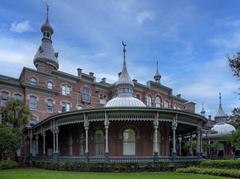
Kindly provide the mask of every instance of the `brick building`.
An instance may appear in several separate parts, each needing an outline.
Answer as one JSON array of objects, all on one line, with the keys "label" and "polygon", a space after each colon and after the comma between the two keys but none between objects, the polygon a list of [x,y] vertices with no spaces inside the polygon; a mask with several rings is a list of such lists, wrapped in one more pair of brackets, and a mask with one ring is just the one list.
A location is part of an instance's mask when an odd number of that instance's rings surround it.
[{"label": "brick building", "polygon": [[[82,69],[78,68],[75,75],[69,74],[58,70],[59,66],[58,54],[54,51],[52,43],[53,28],[50,24],[47,15],[46,22],[41,26],[42,38],[42,42],[35,55],[33,61],[36,69],[32,69],[24,67],[18,79],[2,75],[0,75],[0,99],[2,107],[6,106],[7,102],[11,98],[22,100],[28,105],[31,112],[31,119],[29,119],[29,129],[25,139],[28,146],[21,152],[27,155],[45,155],[52,156],[54,153],[63,156],[81,156],[85,154],[88,156],[119,156],[124,155],[153,156],[153,150],[155,154],[163,156],[169,156],[177,153],[175,135],[183,136],[184,134],[197,133],[199,137],[199,128],[203,129],[206,119],[205,117],[195,114],[195,103],[182,98],[181,95],[173,95],[172,89],[161,84],[161,76],[157,68],[153,81],[148,81],[146,85],[140,83],[136,80],[132,80],[128,74],[125,56],[126,52],[126,44],[122,43],[123,47],[124,57],[123,68],[116,83],[112,84],[108,83],[104,77],[101,81],[96,81],[94,73],[90,72],[89,74],[83,73]],[[178,154],[181,154],[181,145],[182,141],[180,141],[179,146]],[[199,144],[198,153],[200,153],[200,137],[199,138]]]}]

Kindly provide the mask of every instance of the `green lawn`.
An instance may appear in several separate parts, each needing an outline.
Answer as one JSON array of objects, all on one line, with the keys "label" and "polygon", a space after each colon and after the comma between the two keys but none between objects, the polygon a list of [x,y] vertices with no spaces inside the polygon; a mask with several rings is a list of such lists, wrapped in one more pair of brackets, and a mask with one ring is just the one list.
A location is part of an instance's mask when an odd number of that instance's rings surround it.
[{"label": "green lawn", "polygon": [[189,174],[185,174],[170,172],[159,172],[153,173],[155,172],[133,173],[95,173],[73,172],[55,171],[31,168],[27,169],[18,169],[4,170],[0,170],[0,179],[129,179],[182,179],[222,179],[225,177],[220,177],[205,175]]}]

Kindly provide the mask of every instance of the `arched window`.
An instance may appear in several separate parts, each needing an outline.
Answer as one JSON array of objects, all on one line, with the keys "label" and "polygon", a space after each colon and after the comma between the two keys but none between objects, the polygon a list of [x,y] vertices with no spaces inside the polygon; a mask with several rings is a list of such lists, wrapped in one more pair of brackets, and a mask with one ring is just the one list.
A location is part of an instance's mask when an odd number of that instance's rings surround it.
[{"label": "arched window", "polygon": [[23,100],[23,96],[22,95],[17,93],[17,94],[14,95],[14,99],[17,100],[22,101]]},{"label": "arched window", "polygon": [[30,84],[32,85],[36,85],[37,83],[37,79],[35,77],[31,77],[30,80]]},{"label": "arched window", "polygon": [[48,99],[47,102],[47,111],[48,113],[52,113],[53,111],[53,100],[52,99]]},{"label": "arched window", "polygon": [[125,129],[123,133],[123,155],[135,155],[135,150],[136,142],[135,131],[132,129]]},{"label": "arched window", "polygon": [[102,94],[102,92],[99,96],[99,100],[100,104],[106,104],[107,100],[107,95],[106,94]]},{"label": "arched window", "polygon": [[30,126],[32,126],[38,123],[38,117],[34,115],[31,116]]},{"label": "arched window", "polygon": [[30,110],[36,110],[37,108],[37,97],[33,96],[30,96],[29,101],[29,106]]},{"label": "arched window", "polygon": [[102,130],[96,130],[94,136],[94,141],[95,155],[103,155],[104,153],[104,135]]},{"label": "arched window", "polygon": [[48,83],[47,81],[47,88],[51,90],[53,89],[53,83],[49,81]]},{"label": "arched window", "polygon": [[87,87],[83,87],[81,93],[82,91],[81,96],[81,100],[84,102],[90,103],[91,102],[90,89]]},{"label": "arched window", "polygon": [[61,86],[62,94],[63,95],[70,95],[71,87],[66,84],[65,84]]},{"label": "arched window", "polygon": [[147,106],[150,107],[152,106],[152,98],[149,94],[147,97]]},{"label": "arched window", "polygon": [[2,107],[6,107],[8,102],[9,94],[8,92],[4,91],[2,92],[1,93],[1,105]]},{"label": "arched window", "polygon": [[70,111],[71,107],[71,104],[68,102],[62,102],[62,112],[65,112]]},{"label": "arched window", "polygon": [[164,108],[169,108],[169,103],[166,99],[164,102]]},{"label": "arched window", "polygon": [[80,134],[79,145],[79,153],[80,155],[84,155],[84,140],[85,142],[84,138],[85,140],[83,133]]},{"label": "arched window", "polygon": [[155,100],[156,106],[157,107],[161,107],[161,97],[159,96],[157,96]]}]

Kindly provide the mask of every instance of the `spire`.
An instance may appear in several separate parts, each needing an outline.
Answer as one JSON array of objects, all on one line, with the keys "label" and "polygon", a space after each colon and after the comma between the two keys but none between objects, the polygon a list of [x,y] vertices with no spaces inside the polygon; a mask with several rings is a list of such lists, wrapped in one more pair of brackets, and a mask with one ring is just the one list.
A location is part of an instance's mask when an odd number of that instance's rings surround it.
[{"label": "spire", "polygon": [[200,113],[201,113],[201,115],[205,117],[206,112],[204,108],[204,103],[202,103],[202,109]]},{"label": "spire", "polygon": [[44,24],[43,24],[41,28],[41,32],[43,33],[43,38],[50,39],[51,39],[51,36],[53,33],[54,32],[52,27],[49,22],[49,6],[46,2],[46,20]]},{"label": "spire", "polygon": [[51,69],[57,70],[59,66],[58,61],[58,53],[55,52],[53,48],[52,43],[51,37],[53,33],[53,29],[49,22],[49,7],[47,3],[46,5],[46,19],[45,23],[41,26],[41,31],[43,34],[42,42],[37,52],[34,57],[34,65],[36,66],[37,70],[47,72],[53,70]]},{"label": "spire", "polygon": [[224,121],[227,117],[227,113],[226,115],[222,107],[222,96],[220,92],[219,93],[219,107],[216,115],[215,116],[215,120],[218,122],[224,122]]},{"label": "spire", "polygon": [[155,82],[160,83],[161,76],[159,72],[158,65],[158,59],[157,61],[157,68],[156,72],[154,76]]}]

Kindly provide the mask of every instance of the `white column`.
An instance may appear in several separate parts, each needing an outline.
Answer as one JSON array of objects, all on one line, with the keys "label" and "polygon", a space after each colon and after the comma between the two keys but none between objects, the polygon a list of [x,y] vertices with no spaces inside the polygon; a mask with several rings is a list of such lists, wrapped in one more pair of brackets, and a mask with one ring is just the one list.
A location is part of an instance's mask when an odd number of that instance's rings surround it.
[{"label": "white column", "polygon": [[47,154],[46,153],[45,147],[46,149],[45,144],[45,139],[46,135],[45,132],[42,134],[43,138],[43,155]]},{"label": "white column", "polygon": [[57,152],[56,151],[56,146],[55,143],[56,145],[55,136],[55,131],[52,131],[53,135],[53,153]]},{"label": "white column", "polygon": [[30,139],[29,143],[30,147],[30,153],[32,156],[32,138],[33,138],[32,134],[32,130],[30,130],[29,141]]},{"label": "white column", "polygon": [[58,138],[59,130],[56,130],[56,153],[59,153],[59,142]]},{"label": "white column", "polygon": [[108,127],[110,126],[106,125],[105,126],[105,153],[109,153],[108,139]]},{"label": "white column", "polygon": [[89,127],[85,127],[85,153],[88,153],[89,152],[88,147],[88,133]]},{"label": "white column", "polygon": [[158,134],[157,136],[158,132],[158,126],[156,125],[154,125],[154,152],[157,153],[158,153],[158,145],[157,147],[158,141]]},{"label": "white column", "polygon": [[197,132],[197,154],[200,154],[200,129],[198,129]]},{"label": "white column", "polygon": [[182,138],[180,135],[178,139],[179,141],[179,154],[181,157],[181,153],[182,147],[181,146]]},{"label": "white column", "polygon": [[173,142],[173,150],[172,148],[173,153],[176,153],[176,127],[173,126],[172,128],[173,132],[173,140],[172,138]]},{"label": "white column", "polygon": [[192,134],[190,134],[190,139],[189,137],[190,142],[189,140],[190,144],[190,155],[192,156],[193,155],[192,144]]},{"label": "white column", "polygon": [[39,138],[37,133],[36,136],[36,154],[38,154],[38,138]]}]

